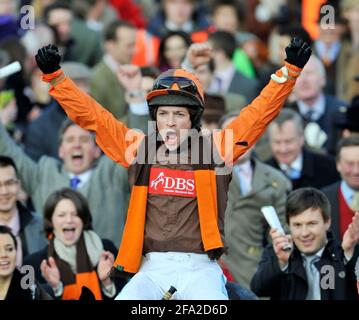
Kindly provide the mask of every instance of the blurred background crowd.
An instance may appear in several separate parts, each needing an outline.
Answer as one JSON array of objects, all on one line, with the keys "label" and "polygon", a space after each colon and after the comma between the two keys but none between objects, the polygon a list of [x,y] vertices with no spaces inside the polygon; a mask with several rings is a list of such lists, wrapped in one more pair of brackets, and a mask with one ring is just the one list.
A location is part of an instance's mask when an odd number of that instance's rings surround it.
[{"label": "blurred background crowd", "polygon": [[[39,251],[47,242],[43,224],[46,200],[61,188],[70,187],[84,196],[92,215],[92,227],[99,237],[109,239],[118,249],[128,204],[129,189],[126,171],[101,154],[92,134],[69,122],[64,112],[48,92],[48,84],[43,82],[34,57],[38,49],[47,44],[57,44],[62,56],[62,68],[78,85],[129,127],[147,131],[148,109],[140,103],[133,103],[133,95],[144,96],[151,88],[157,76],[168,69],[180,68],[190,44],[205,42],[212,47],[212,61],[194,70],[205,90],[205,108],[202,127],[212,130],[223,127],[260,93],[274,71],[283,66],[286,47],[294,36],[299,36],[311,45],[313,52],[283,110],[254,148],[246,153],[234,167],[226,216],[226,236],[230,252],[221,260],[228,279],[248,288],[265,245],[271,241],[268,232],[269,228],[260,212],[260,206],[273,205],[287,229],[284,207],[288,191],[304,187],[321,188],[332,204],[332,232],[341,239],[359,205],[359,0],[328,1],[324,0],[197,0],[0,0],[0,68],[16,61],[20,62],[22,70],[0,80],[0,225],[10,226],[19,241],[18,266],[29,255]],[[132,93],[118,73],[119,66],[129,64],[141,67],[142,92]],[[44,219],[51,219],[54,210]],[[346,186],[352,191],[347,197]],[[76,204],[75,195],[70,200]]]}]

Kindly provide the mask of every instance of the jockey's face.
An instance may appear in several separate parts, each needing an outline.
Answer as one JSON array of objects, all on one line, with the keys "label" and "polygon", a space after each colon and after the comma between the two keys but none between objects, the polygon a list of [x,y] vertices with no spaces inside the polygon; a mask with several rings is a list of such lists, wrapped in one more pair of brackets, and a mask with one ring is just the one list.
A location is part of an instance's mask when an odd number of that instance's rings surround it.
[{"label": "jockey's face", "polygon": [[173,150],[177,148],[180,144],[188,135],[188,131],[191,127],[190,113],[186,107],[164,106],[160,106],[157,110],[156,118],[157,128],[163,141],[168,149]]}]

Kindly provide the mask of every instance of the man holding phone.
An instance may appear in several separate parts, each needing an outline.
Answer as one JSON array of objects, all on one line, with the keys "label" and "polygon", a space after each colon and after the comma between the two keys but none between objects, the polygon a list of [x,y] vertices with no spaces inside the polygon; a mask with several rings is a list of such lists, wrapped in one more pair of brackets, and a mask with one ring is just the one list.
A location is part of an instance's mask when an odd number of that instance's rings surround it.
[{"label": "man holding phone", "polygon": [[[259,296],[283,300],[333,300],[356,299],[357,295],[354,269],[359,253],[358,243],[359,239],[359,211],[353,217],[352,222],[345,233],[341,244],[335,240],[329,231],[330,223],[330,204],[326,196],[318,190],[313,188],[300,188],[290,193],[286,203],[286,217],[290,231],[290,235],[284,235],[275,229],[271,229],[270,234],[273,241],[273,245],[268,246],[264,251],[256,273],[251,282],[251,289]],[[282,249],[290,244],[294,250],[288,251]]]}]

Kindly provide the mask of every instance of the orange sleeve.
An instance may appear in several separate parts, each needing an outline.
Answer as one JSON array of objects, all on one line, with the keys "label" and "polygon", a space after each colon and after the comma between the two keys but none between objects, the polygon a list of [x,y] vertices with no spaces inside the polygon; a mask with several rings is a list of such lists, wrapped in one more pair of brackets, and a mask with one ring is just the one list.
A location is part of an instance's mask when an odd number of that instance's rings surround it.
[{"label": "orange sleeve", "polygon": [[[293,65],[286,63],[285,66],[288,71],[287,79],[284,83],[279,83],[271,79],[270,81],[262,91],[258,97],[254,99],[252,103],[243,108],[238,117],[230,123],[227,127],[222,130],[218,131],[214,134],[214,141],[218,150],[221,150],[221,157],[224,158],[227,164],[233,163],[249,148],[254,145],[266,129],[268,125],[278,114],[287,98],[290,94],[295,84],[295,80],[300,74],[301,69]],[[277,77],[283,77],[283,68],[276,72]]]},{"label": "orange sleeve", "polygon": [[96,142],[106,155],[116,162],[127,168],[133,160],[138,146],[145,134],[136,130],[127,128],[124,124],[116,119],[109,111],[104,108],[92,98],[77,87],[71,79],[65,76],[61,69],[51,74],[47,74],[43,75],[43,81],[52,83],[49,90],[50,95],[58,101],[70,119],[84,129],[92,131],[96,133]]}]

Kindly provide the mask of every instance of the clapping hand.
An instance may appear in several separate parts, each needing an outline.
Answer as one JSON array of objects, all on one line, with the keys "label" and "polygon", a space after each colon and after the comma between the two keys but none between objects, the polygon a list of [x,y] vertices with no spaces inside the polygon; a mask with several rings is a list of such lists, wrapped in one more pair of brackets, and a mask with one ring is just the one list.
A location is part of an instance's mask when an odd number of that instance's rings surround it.
[{"label": "clapping hand", "polygon": [[54,290],[58,287],[60,280],[60,273],[55,261],[56,260],[52,257],[51,257],[47,260],[45,259],[41,262],[40,267],[41,272],[43,277],[47,282]]},{"label": "clapping hand", "polygon": [[355,212],[355,214],[352,219],[352,222],[348,227],[345,233],[344,234],[342,243],[342,247],[347,257],[351,257],[352,256],[354,252],[354,248],[357,243],[359,243],[359,212]]}]

